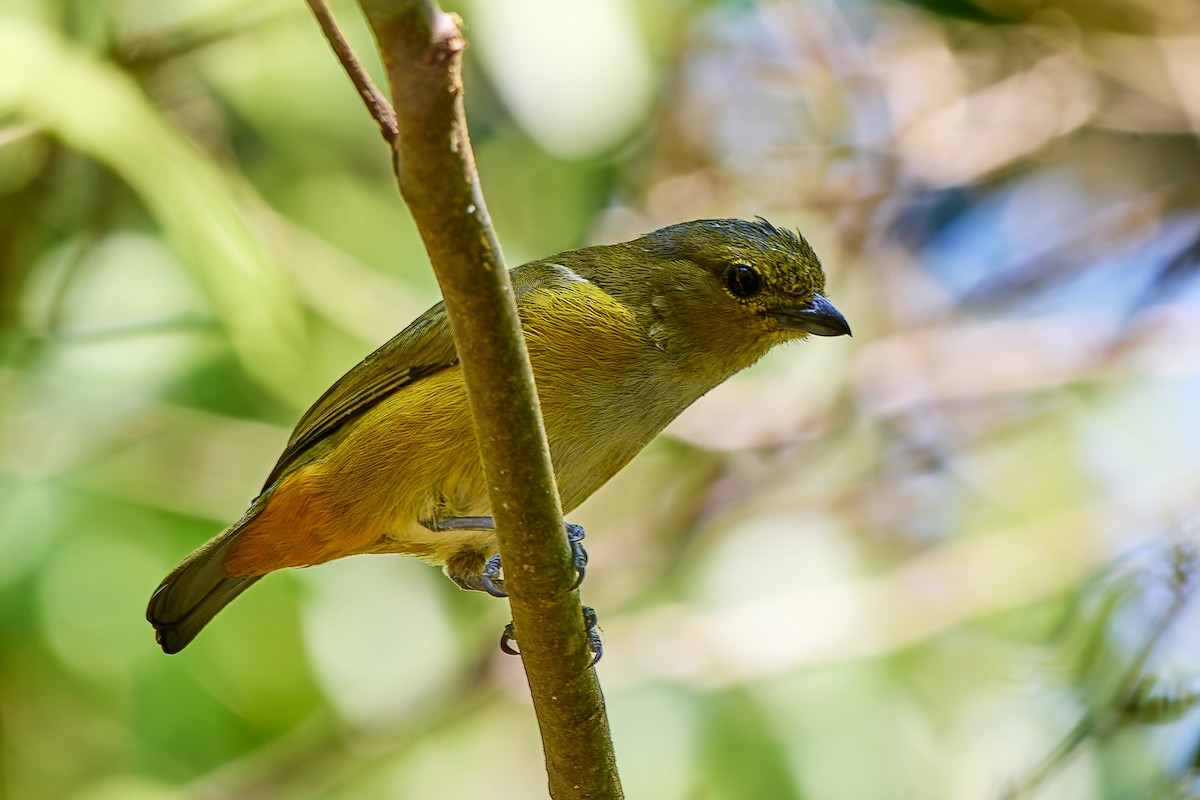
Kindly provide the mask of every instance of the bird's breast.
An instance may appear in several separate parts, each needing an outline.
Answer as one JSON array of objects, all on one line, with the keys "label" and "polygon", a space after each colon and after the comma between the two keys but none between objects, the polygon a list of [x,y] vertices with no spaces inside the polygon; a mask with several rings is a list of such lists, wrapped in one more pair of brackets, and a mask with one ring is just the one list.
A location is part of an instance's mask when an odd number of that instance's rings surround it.
[{"label": "bird's breast", "polygon": [[671,363],[642,330],[622,325],[595,325],[574,328],[568,337],[548,346],[536,336],[527,338],[560,495],[565,512],[575,508],[629,462],[685,408],[702,393],[675,374]]}]

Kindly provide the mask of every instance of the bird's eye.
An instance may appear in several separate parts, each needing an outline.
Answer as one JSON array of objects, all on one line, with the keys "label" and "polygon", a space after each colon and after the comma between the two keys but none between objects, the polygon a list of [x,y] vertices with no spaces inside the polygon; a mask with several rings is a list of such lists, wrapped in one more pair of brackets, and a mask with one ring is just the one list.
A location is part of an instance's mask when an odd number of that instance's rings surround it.
[{"label": "bird's eye", "polygon": [[750,265],[743,263],[735,263],[730,265],[726,272],[726,280],[729,291],[736,297],[747,298],[757,294],[761,288],[761,279],[759,273]]}]

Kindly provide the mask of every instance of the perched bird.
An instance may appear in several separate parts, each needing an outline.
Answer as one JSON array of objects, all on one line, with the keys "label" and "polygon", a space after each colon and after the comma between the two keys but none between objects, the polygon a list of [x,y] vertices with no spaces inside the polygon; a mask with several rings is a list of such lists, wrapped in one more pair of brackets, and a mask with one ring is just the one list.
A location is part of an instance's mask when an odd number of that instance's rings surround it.
[{"label": "perched bird", "polygon": [[[760,219],[752,222],[732,219],[695,221],[669,226],[629,242],[572,250],[514,268],[511,278],[534,373],[563,511],[572,511],[616,473],[695,400],[785,341],[851,333],[846,320],[824,296],[825,279],[819,260],[804,238]],[[358,553],[402,553],[437,564],[461,587],[499,593],[496,537],[462,375],[444,306],[439,303],[344,375],[304,414],[256,500],[236,523],[194,552],[164,579],[151,598],[147,614],[165,653],[179,652],[227,604],[265,574],[284,568],[314,565]]]}]

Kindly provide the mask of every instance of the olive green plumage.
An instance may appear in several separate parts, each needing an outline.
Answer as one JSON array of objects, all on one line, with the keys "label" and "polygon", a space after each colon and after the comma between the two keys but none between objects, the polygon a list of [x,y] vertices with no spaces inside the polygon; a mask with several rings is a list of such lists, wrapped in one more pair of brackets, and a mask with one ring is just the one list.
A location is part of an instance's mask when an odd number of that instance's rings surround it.
[{"label": "olive green plumage", "polygon": [[[846,321],[824,296],[825,278],[816,255],[801,236],[761,220],[702,220],[670,226],[629,242],[571,250],[515,268],[510,274],[537,386],[563,509],[570,512],[617,472],[687,406],[780,343],[806,337],[850,334]],[[166,652],[181,650],[220,609],[262,575],[280,568],[315,564],[356,553],[406,553],[440,565],[460,584],[475,586],[485,559],[497,548],[491,530],[433,530],[439,520],[489,515],[490,508],[452,335],[443,306],[439,303],[344,375],[302,417],[258,499],[240,521],[194,553],[161,583],[147,613]]]}]

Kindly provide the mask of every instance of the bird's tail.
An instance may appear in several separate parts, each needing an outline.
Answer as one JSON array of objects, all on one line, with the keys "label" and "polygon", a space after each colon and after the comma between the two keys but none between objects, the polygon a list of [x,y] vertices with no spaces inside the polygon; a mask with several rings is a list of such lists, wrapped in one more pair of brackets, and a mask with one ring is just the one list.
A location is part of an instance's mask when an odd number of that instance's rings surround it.
[{"label": "bird's tail", "polygon": [[231,577],[226,574],[225,562],[230,550],[247,527],[257,516],[259,508],[257,503],[241,520],[191,554],[162,581],[152,596],[147,609],[147,618],[156,630],[156,638],[165,653],[171,654],[179,652],[196,637],[203,627],[223,608],[263,576]]}]

